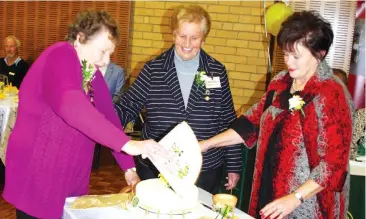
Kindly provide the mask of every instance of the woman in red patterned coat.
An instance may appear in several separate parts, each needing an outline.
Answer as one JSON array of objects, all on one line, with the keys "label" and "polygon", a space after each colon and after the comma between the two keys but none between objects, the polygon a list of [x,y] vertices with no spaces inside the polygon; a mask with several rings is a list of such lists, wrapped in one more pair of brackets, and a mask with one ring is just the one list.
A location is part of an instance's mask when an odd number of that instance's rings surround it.
[{"label": "woman in red patterned coat", "polygon": [[277,39],[279,45],[284,51],[284,56],[288,71],[280,72],[271,82],[267,91],[260,101],[234,122],[230,129],[210,139],[201,142],[202,150],[240,143],[244,143],[247,147],[252,148],[257,142],[257,156],[255,167],[249,211],[250,215],[259,218],[312,218],[326,219],[345,218],[347,210],[349,185],[348,160],[352,133],[352,122],[353,108],[351,99],[343,84],[333,75],[332,70],[324,60],[333,41],[333,34],[331,25],[314,12],[304,12],[295,13],[284,22]]}]

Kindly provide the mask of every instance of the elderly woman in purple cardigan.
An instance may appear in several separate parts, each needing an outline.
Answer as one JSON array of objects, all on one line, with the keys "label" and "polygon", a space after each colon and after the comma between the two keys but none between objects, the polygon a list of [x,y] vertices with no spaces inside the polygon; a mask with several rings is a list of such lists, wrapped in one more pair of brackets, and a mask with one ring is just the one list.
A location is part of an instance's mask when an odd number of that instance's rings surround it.
[{"label": "elderly woman in purple cardigan", "polygon": [[6,162],[6,178],[3,196],[6,201],[14,205],[17,210],[17,218],[61,218],[66,197],[83,195],[87,194],[92,163],[95,141],[112,149],[115,157],[121,168],[126,171],[125,176],[128,184],[135,184],[139,179],[134,170],[134,163],[131,155],[137,155],[144,154],[148,156],[157,152],[164,153],[157,143],[151,140],[141,141],[132,141],[124,133],[118,117],[114,111],[108,88],[98,68],[110,62],[110,55],[114,50],[119,37],[117,23],[104,11],[87,11],[79,14],[68,30],[68,42],[59,42],[47,48],[33,64],[23,82],[19,92],[19,104],[17,120],[8,144]]}]

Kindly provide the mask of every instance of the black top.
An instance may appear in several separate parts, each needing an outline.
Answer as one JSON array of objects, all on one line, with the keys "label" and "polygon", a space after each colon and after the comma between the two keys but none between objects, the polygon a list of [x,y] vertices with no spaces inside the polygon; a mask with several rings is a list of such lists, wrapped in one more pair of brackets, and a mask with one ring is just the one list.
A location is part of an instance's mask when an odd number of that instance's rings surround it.
[{"label": "black top", "polygon": [[[9,66],[6,64],[5,59],[6,58],[1,58],[0,61],[0,74],[6,75],[8,77],[9,83],[12,83],[12,85],[17,87],[19,89],[21,83],[27,72],[29,68],[29,64],[27,63],[22,59],[16,64],[14,63],[13,65]],[[10,75],[9,72],[11,72],[15,73],[14,75]]]}]

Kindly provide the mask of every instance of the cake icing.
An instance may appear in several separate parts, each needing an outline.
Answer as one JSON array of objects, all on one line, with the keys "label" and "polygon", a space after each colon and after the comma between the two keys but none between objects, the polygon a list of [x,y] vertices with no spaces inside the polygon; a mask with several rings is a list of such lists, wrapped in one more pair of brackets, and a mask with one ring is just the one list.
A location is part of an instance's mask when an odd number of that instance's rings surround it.
[{"label": "cake icing", "polygon": [[191,212],[197,206],[198,202],[198,188],[194,185],[186,190],[187,195],[185,196],[190,198],[183,198],[178,195],[161,180],[159,179],[150,179],[139,182],[136,187],[136,196],[139,200],[138,206],[150,212],[164,214],[170,214],[174,215],[179,214],[185,214]]}]

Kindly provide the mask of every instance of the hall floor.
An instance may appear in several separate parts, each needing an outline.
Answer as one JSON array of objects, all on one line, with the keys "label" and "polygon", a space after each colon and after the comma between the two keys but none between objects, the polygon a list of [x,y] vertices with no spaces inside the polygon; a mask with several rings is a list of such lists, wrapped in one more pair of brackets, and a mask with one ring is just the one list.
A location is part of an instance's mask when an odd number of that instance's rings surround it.
[{"label": "hall floor", "polygon": [[[106,166],[102,165],[97,170],[93,170],[91,174],[91,178],[89,188],[90,186],[89,194],[107,194],[116,193],[120,191],[126,184],[124,179],[124,175],[118,165],[111,164]],[[14,219],[16,218],[15,214],[15,210],[13,206],[8,203],[0,196],[0,219]],[[2,194],[2,185],[0,189],[0,194]]]}]

